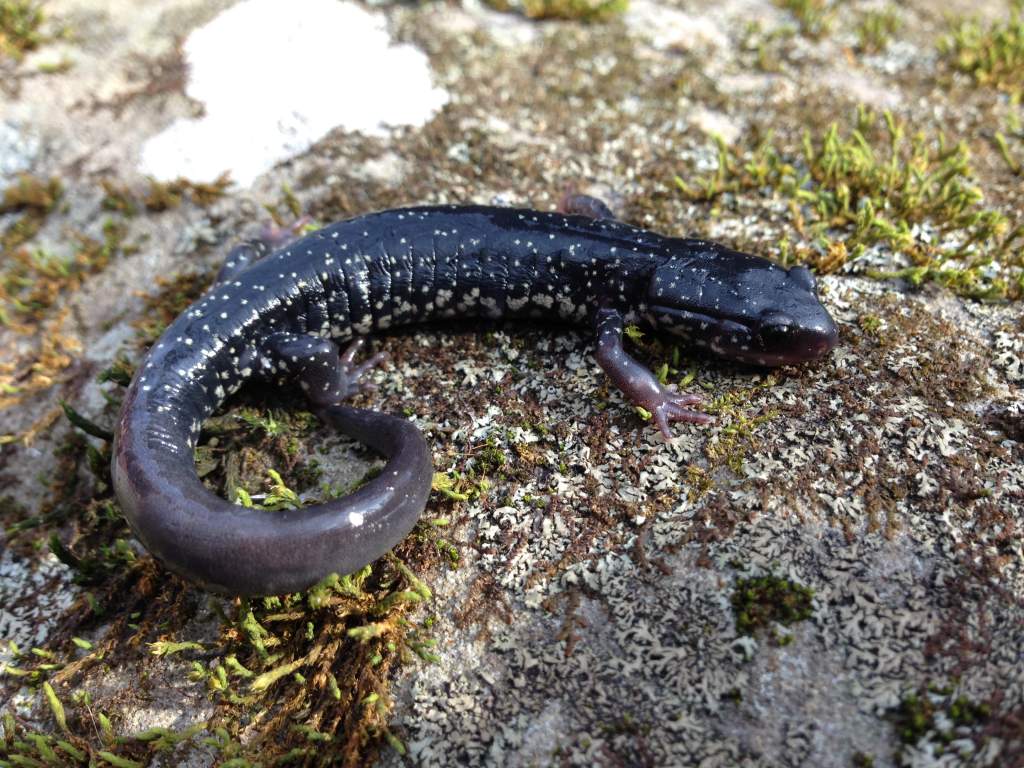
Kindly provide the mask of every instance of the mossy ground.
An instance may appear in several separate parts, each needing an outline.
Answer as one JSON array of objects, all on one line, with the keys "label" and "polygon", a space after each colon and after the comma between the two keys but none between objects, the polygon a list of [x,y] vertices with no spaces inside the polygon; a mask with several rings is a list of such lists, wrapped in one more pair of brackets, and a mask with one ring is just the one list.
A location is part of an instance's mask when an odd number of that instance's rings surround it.
[{"label": "mossy ground", "polygon": [[20,59],[28,52],[39,46],[44,39],[40,29],[43,25],[45,17],[42,5],[34,0],[3,0],[0,4],[0,58]]},{"label": "mossy ground", "polygon": [[[202,764],[398,764],[404,751],[416,762],[572,764],[923,765],[939,750],[949,764],[1003,765],[1020,758],[1021,678],[1024,325],[1021,308],[1022,114],[1014,79],[1014,9],[995,3],[970,31],[920,5],[763,2],[756,19],[733,2],[678,8],[634,1],[631,10],[591,21],[542,21],[454,6],[388,7],[395,34],[423,46],[455,100],[429,124],[386,139],[336,135],[270,174],[252,193],[184,181],[162,186],[132,175],[130,154],[101,170],[59,158],[7,183],[2,209],[0,420],[3,626],[24,641],[4,653],[2,760],[14,764],[167,764],[191,758]],[[283,221],[305,212],[323,221],[408,202],[508,200],[550,207],[570,184],[611,192],[624,219],[666,232],[703,234],[783,261],[815,264],[843,341],[827,362],[766,373],[708,359],[644,335],[632,347],[671,384],[706,390],[717,423],[664,443],[594,368],[586,332],[538,326],[431,327],[378,340],[394,360],[365,404],[414,415],[428,434],[439,475],[424,520],[390,558],[305,594],[252,603],[207,596],[161,568],[134,544],[110,494],[106,440],[123,387],[145,346],[206,285],[222,247],[272,212]],[[276,508],[343,492],[374,467],[369,457],[334,439],[294,401],[269,388],[246,390],[206,425],[196,463],[212,489],[247,503]],[[154,85],[117,82],[117,110],[97,94],[93,112],[71,103],[83,137],[104,136],[136,148],[154,113],[189,111],[167,77]],[[94,83],[86,45],[78,66],[57,76],[87,102]],[[138,71],[137,60],[116,58],[103,69]],[[103,38],[103,24],[78,30],[84,41]],[[19,98],[43,100],[29,77]],[[769,623],[799,618],[784,635]],[[360,467],[342,479],[334,465]]]}]

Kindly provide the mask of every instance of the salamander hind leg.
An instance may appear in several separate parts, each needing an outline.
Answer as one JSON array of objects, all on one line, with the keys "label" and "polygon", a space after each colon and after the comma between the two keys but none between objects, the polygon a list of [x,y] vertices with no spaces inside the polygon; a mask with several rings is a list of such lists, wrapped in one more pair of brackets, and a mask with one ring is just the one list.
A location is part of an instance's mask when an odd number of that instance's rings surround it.
[{"label": "salamander hind leg", "polygon": [[681,394],[663,386],[651,372],[627,353],[622,345],[623,321],[622,315],[616,310],[604,309],[597,312],[595,325],[597,336],[596,357],[599,365],[631,402],[650,412],[655,423],[666,439],[671,439],[670,422],[677,421],[702,424],[713,420],[710,415],[687,407],[701,402],[702,398],[695,394]]},{"label": "salamander hind leg", "polygon": [[602,219],[615,220],[616,217],[608,204],[597,197],[568,191],[562,198],[558,207],[559,211],[566,214],[579,215],[594,219]]},{"label": "salamander hind leg", "polygon": [[229,251],[215,279],[216,285],[232,280],[251,265],[298,237],[303,229],[309,222],[309,218],[304,216],[291,225],[285,227],[271,226],[265,227],[257,238],[244,241],[233,246]]},{"label": "salamander hind leg", "polygon": [[386,359],[386,353],[379,353],[359,364],[355,364],[355,358],[365,340],[359,339],[352,343],[344,353],[330,340],[303,334],[282,332],[269,335],[260,345],[261,355],[269,369],[267,373],[273,376],[282,374],[297,381],[300,387],[315,406],[324,407],[338,404],[358,392],[373,386],[363,380],[363,375]]}]

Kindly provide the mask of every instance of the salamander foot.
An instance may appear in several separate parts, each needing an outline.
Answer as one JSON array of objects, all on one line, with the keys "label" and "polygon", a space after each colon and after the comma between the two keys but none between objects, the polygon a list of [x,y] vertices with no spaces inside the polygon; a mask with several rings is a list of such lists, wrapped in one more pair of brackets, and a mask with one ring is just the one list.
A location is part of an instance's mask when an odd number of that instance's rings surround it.
[{"label": "salamander foot", "polygon": [[357,338],[344,350],[339,359],[348,387],[345,398],[360,392],[373,391],[377,387],[373,382],[361,380],[364,375],[389,359],[388,352],[378,352],[358,365],[354,364],[355,357],[365,344],[365,338]]},{"label": "salamander foot", "polygon": [[558,206],[558,211],[565,214],[578,215],[597,220],[602,219],[615,220],[616,218],[609,205],[602,200],[594,196],[577,193],[571,188],[562,197]]},{"label": "salamander foot", "polygon": [[370,383],[362,380],[363,375],[388,358],[386,353],[378,353],[358,365],[353,361],[366,340],[357,339],[342,354],[333,341],[305,334],[278,332],[264,338],[261,345],[261,357],[266,360],[271,372],[292,377],[314,405],[318,407],[337,405],[354,395],[371,387]]},{"label": "salamander foot", "polygon": [[686,406],[698,404],[704,399],[700,396],[695,394],[681,394],[662,386],[653,396],[649,396],[647,404],[639,404],[652,414],[652,418],[664,437],[668,440],[672,438],[670,422],[681,422],[697,424],[706,424],[714,419],[708,414],[687,408]]},{"label": "salamander foot", "polygon": [[657,377],[627,353],[623,347],[622,338],[624,323],[621,313],[612,309],[603,309],[596,313],[595,324],[597,339],[595,356],[599,365],[632,403],[651,413],[653,421],[667,440],[672,438],[670,423],[677,422],[703,424],[714,420],[711,415],[686,407],[702,402],[701,396],[676,392],[661,384]]}]

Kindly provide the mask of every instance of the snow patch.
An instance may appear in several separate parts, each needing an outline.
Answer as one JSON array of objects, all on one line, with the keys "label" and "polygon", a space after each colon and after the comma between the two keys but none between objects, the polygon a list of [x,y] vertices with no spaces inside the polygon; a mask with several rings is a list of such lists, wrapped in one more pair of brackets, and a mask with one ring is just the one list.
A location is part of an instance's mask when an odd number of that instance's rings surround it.
[{"label": "snow patch", "polygon": [[183,176],[195,180],[211,180],[226,170],[244,187],[278,162],[302,152],[334,127],[380,135],[393,126],[422,124],[448,101],[448,92],[433,86],[426,54],[409,44],[393,45],[383,18],[352,3],[333,0],[295,0],[287,4],[274,0],[244,0],[192,33],[182,48],[191,72],[186,94],[204,104],[205,114],[197,119],[179,119],[144,145],[140,163],[142,172],[165,180]]}]

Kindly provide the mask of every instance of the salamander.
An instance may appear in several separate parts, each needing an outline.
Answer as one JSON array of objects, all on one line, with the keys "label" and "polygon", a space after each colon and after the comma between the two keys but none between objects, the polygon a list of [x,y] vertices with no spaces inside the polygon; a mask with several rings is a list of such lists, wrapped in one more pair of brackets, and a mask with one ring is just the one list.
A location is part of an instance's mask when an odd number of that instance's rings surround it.
[{"label": "salamander", "polygon": [[[232,249],[213,286],[170,325],[142,361],[128,389],[115,432],[112,466],[114,487],[124,514],[141,543],[170,569],[214,591],[237,595],[280,594],[305,589],[331,573],[351,573],[387,552],[407,534],[426,505],[432,477],[430,453],[422,434],[406,419],[344,405],[382,355],[356,364],[359,343],[368,334],[414,323],[447,318],[535,318],[590,326],[596,334],[596,362],[631,402],[646,409],[667,439],[673,422],[706,423],[710,417],[696,409],[700,397],[671,390],[625,351],[621,338],[627,324],[641,324],[727,359],[763,366],[806,362],[826,355],[837,342],[837,327],[818,299],[813,275],[803,266],[790,268],[704,240],[663,236],[611,219],[607,209],[588,198],[577,198],[567,213],[472,205],[412,207],[372,213],[332,224],[284,245],[251,240]],[[382,474],[348,496],[301,509],[270,512],[232,504],[209,491],[198,478],[193,455],[203,422],[229,396],[249,380],[294,381],[326,422],[382,453],[388,459]],[[355,341],[343,354],[338,345]]]}]

